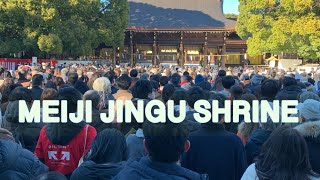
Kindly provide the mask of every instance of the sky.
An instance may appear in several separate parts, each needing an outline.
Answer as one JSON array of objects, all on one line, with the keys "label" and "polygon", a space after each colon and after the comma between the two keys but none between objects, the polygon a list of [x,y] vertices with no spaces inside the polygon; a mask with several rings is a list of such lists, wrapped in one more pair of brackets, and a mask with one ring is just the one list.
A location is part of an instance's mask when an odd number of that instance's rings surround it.
[{"label": "sky", "polygon": [[224,13],[228,13],[239,14],[238,9],[239,4],[239,0],[224,0]]}]

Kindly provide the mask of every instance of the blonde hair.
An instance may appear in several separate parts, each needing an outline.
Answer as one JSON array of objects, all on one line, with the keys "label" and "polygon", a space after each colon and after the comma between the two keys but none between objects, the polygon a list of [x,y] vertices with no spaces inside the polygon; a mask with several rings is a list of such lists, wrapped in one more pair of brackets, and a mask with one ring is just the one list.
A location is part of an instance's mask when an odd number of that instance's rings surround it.
[{"label": "blonde hair", "polygon": [[99,92],[104,92],[111,93],[111,84],[109,79],[105,77],[99,77],[101,78],[96,79],[93,84],[93,90],[95,90]]}]

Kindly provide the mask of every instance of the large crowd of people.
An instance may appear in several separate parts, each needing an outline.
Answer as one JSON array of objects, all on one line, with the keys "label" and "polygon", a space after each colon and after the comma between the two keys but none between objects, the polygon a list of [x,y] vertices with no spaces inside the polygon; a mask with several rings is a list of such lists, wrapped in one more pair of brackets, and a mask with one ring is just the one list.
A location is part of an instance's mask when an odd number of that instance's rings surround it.
[{"label": "large crowd of people", "polygon": [[[199,180],[215,179],[220,180],[313,180],[320,179],[320,80],[319,82],[320,70],[314,68],[309,72],[299,72],[295,70],[283,70],[253,67],[231,67],[224,70],[214,67],[141,66],[129,67],[123,66],[115,67],[98,65],[62,64],[55,67],[48,65],[19,66],[16,71],[10,71],[0,68],[3,83],[0,87],[1,98],[0,133],[0,179],[13,180],[38,179],[45,180],[49,179],[62,180],[66,179],[77,180],[105,179],[126,180],[154,179]],[[299,124],[274,123],[268,116],[265,123],[244,123],[244,116],[240,117],[240,123],[225,123],[223,114],[214,122],[201,124],[194,120],[194,104],[199,100],[218,101],[222,108],[225,101],[244,100],[251,104],[254,100],[267,100],[270,104],[275,100],[299,100],[298,113],[290,116],[299,117]],[[133,117],[133,123],[103,123],[100,118],[100,113],[108,112],[109,100],[124,101],[130,100],[136,105],[138,100],[143,100],[145,104],[155,99],[167,103],[170,99],[175,103],[174,110],[178,113],[186,113],[186,119],[181,123],[177,124],[169,122],[154,124],[146,120],[142,123]],[[19,123],[19,100],[24,100],[30,108],[35,100],[67,100],[67,113],[74,113],[78,111],[77,102],[83,100],[92,100],[92,123],[88,124],[84,121],[76,124],[69,121],[65,123]],[[179,105],[180,100],[185,100],[187,104],[186,112],[181,112]]]}]

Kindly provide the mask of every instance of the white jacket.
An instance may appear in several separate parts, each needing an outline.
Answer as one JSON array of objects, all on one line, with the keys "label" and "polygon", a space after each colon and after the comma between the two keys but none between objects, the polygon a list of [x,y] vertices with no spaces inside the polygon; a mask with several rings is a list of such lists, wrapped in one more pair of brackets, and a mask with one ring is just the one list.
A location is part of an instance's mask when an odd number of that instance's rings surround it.
[{"label": "white jacket", "polygon": [[[241,179],[242,180],[259,180],[259,178],[257,176],[255,167],[255,163],[254,163],[250,165],[246,170]],[[314,177],[310,177],[310,180],[320,180],[320,178]]]}]

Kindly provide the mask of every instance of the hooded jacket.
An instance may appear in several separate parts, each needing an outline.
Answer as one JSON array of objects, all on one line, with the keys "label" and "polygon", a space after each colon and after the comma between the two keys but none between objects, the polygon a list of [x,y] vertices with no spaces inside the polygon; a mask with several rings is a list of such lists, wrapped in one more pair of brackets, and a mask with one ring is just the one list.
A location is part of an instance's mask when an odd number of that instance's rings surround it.
[{"label": "hooded jacket", "polygon": [[38,158],[43,159],[44,163],[48,166],[51,171],[56,171],[68,176],[77,168],[79,161],[88,151],[92,142],[96,135],[96,130],[91,126],[83,123],[75,124],[69,121],[68,123],[62,124],[49,124],[45,126],[41,129],[40,136],[36,147],[35,154]]},{"label": "hooded jacket", "polygon": [[298,100],[298,96],[302,93],[302,91],[300,87],[295,85],[291,85],[291,86],[284,87],[283,89],[279,91],[276,97],[277,100]]},{"label": "hooded jacket", "polygon": [[245,148],[247,156],[247,160],[248,164],[252,164],[254,160],[260,153],[261,148],[262,146],[266,141],[269,137],[272,132],[273,131],[269,131],[262,129],[258,129],[254,131],[253,131],[246,143]]},{"label": "hooded jacket", "polygon": [[8,140],[0,140],[0,178],[4,180],[24,180],[33,178],[41,174],[48,172],[48,168],[38,159],[29,151],[25,149],[24,149],[18,144],[12,141]]},{"label": "hooded jacket", "polygon": [[19,123],[19,102],[17,101],[9,101],[9,103],[2,122],[2,127],[8,130],[13,134],[17,141],[20,141],[23,147],[33,152],[36,146],[38,138],[40,134],[40,131],[44,124],[40,123]]},{"label": "hooded jacket", "polygon": [[204,180],[208,179],[208,175],[201,175],[197,173],[190,170],[184,168],[180,166],[175,163],[166,163],[154,162],[149,159],[149,157],[145,156],[140,159],[128,162],[127,163],[123,170],[119,172],[119,174],[113,179],[116,180],[128,180],[126,179],[135,180],[142,180],[140,179],[147,180],[164,180],[168,179],[173,180]]},{"label": "hooded jacket", "polygon": [[310,161],[313,171],[314,171],[319,174],[320,172],[320,147],[320,120],[316,120],[318,121],[314,121],[306,122],[295,127],[295,129],[299,131],[304,137],[307,143],[309,152],[309,157]]},{"label": "hooded jacket", "polygon": [[71,180],[110,180],[114,177],[121,171],[123,167],[123,163],[111,164],[96,164],[95,162],[88,160],[90,161],[86,161],[80,166],[72,173]]}]

